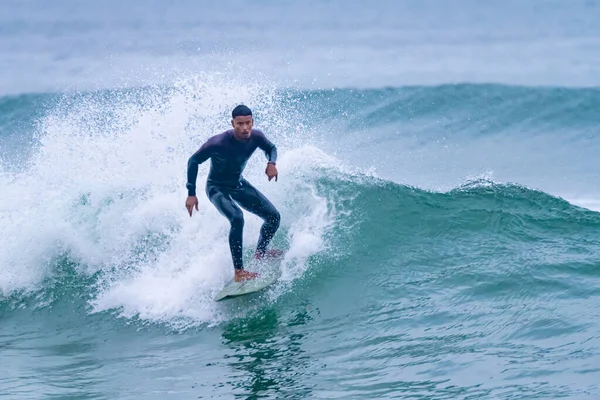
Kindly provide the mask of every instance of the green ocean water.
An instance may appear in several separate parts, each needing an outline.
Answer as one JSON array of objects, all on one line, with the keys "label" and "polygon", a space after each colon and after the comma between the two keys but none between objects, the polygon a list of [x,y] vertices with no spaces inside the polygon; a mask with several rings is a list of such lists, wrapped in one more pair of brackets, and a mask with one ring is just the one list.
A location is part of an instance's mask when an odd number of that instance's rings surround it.
[{"label": "green ocean water", "polygon": [[[596,399],[600,394],[600,343],[597,305],[600,298],[600,213],[554,191],[565,181],[590,201],[598,182],[595,159],[600,93],[597,89],[527,88],[496,85],[452,85],[361,90],[284,91],[266,88],[241,94],[222,83],[217,97],[199,82],[181,86],[74,94],[34,94],[0,98],[1,157],[0,233],[3,239],[0,254],[0,393],[14,399],[315,398],[509,399],[538,398]],[[210,300],[232,273],[226,240],[228,225],[207,200],[200,197],[200,211],[191,219],[185,212],[185,161],[203,140],[227,125],[226,113],[238,100],[257,105],[257,122],[280,147],[279,181],[266,183],[262,155],[256,153],[245,174],[282,212],[282,225],[273,245],[287,250],[281,281],[265,292],[221,303]],[[256,242],[261,221],[247,214],[244,240],[248,256]],[[485,175],[487,164],[493,165],[506,180]],[[438,160],[427,181],[424,167]],[[436,179],[446,182],[448,188],[436,190]],[[463,164],[446,161],[455,153]],[[480,145],[478,154],[468,147],[474,142]],[[206,167],[200,170],[199,183],[206,177]],[[552,146],[546,159],[539,153]]]}]

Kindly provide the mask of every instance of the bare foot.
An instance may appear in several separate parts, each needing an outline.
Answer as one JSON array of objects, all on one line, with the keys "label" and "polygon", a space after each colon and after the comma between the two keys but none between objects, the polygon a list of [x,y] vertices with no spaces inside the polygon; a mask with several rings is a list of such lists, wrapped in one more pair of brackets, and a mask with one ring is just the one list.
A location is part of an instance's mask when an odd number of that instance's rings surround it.
[{"label": "bare foot", "polygon": [[254,279],[258,277],[258,273],[254,272],[250,272],[242,269],[236,269],[235,272],[235,278],[234,278],[236,282],[241,282],[241,281]]}]

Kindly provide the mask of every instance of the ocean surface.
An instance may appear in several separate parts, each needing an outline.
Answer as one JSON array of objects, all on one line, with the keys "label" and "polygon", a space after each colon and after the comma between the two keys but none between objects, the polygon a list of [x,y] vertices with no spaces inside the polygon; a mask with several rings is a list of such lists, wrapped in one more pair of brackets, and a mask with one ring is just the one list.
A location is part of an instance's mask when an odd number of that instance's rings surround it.
[{"label": "ocean surface", "polygon": [[[143,1],[3,0],[0,11],[0,399],[241,399],[278,398],[527,399],[600,399],[600,276],[600,1],[345,1]],[[265,156],[258,150],[243,174],[281,211],[282,223],[272,245],[285,250],[280,281],[263,292],[219,303],[211,299],[233,275],[227,240],[229,225],[199,190],[199,210],[190,218],[184,206],[187,158],[209,137],[230,127],[230,110],[243,102],[255,111],[255,124],[279,147],[278,180],[269,182],[264,174]],[[257,241],[262,220],[246,212],[244,240],[248,260]],[[210,165],[200,166],[198,184],[203,184]]]}]

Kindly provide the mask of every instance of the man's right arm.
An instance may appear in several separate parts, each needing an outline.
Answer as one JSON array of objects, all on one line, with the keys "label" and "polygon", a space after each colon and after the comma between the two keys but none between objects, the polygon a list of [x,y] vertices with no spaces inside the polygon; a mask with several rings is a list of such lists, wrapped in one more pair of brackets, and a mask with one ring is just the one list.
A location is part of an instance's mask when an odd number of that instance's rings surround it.
[{"label": "man's right arm", "polygon": [[187,166],[187,180],[186,187],[188,190],[188,196],[196,196],[196,183],[198,171],[198,166],[207,160],[211,155],[213,147],[209,141],[207,141],[189,158]]}]

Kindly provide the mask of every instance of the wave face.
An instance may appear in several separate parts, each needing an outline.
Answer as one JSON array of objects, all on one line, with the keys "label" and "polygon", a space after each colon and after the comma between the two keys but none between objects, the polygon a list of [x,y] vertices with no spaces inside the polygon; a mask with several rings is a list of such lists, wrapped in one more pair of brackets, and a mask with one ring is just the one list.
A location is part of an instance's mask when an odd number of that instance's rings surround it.
[{"label": "wave face", "polygon": [[[598,179],[592,155],[599,146],[594,132],[600,121],[600,91],[596,89],[528,88],[494,85],[453,85],[359,90],[307,91],[285,90],[207,74],[170,86],[72,94],[26,95],[0,98],[1,155],[0,196],[0,312],[6,325],[0,344],[21,366],[0,378],[2,391],[17,395],[27,388],[58,397],[73,394],[102,398],[118,392],[127,397],[143,393],[223,394],[312,397],[415,396],[442,398],[531,396],[585,398],[596,393],[600,342],[597,337],[600,276],[600,215],[594,209]],[[191,219],[184,208],[186,159],[211,135],[228,128],[228,112],[239,102],[255,105],[257,123],[279,147],[279,182],[265,180],[263,154],[256,153],[244,174],[281,210],[282,224],[273,244],[287,250],[282,281],[261,295],[217,304],[210,299],[233,274],[227,241],[228,223],[201,194],[199,210]],[[246,213],[245,254],[249,256],[257,241],[261,220]],[[150,380],[147,376],[180,377],[181,381]],[[46,357],[47,365],[35,366],[35,354]],[[205,181],[207,164],[200,167],[198,182]],[[144,391],[128,384],[138,380],[146,385]],[[34,358],[20,351],[29,348]]]}]

